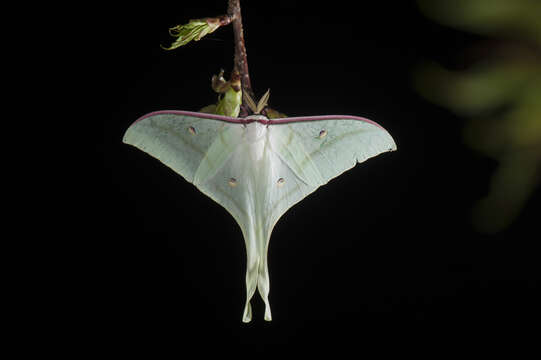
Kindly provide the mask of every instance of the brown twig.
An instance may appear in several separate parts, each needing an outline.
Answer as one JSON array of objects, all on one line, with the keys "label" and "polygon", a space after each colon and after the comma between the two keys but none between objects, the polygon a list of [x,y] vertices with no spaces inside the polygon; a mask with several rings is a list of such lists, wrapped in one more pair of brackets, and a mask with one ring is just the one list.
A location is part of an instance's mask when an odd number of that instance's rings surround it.
[{"label": "brown twig", "polygon": [[[240,0],[229,0],[227,14],[232,20],[232,24],[234,33],[235,51],[233,72],[236,72],[240,75],[242,90],[247,93],[253,98],[253,90],[252,92],[248,67],[247,56],[244,40],[240,2]],[[249,109],[243,99],[240,116],[244,117],[248,115]]]}]

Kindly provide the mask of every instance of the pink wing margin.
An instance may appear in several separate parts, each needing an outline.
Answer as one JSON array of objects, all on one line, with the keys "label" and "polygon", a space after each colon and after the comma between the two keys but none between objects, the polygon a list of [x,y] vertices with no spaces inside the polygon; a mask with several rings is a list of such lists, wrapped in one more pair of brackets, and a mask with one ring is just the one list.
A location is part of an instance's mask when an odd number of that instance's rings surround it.
[{"label": "pink wing margin", "polygon": [[239,124],[247,124],[256,121],[266,125],[274,125],[310,121],[330,120],[337,119],[345,119],[356,120],[369,123],[385,130],[381,125],[371,120],[357,116],[347,115],[333,115],[311,116],[293,117],[264,120],[257,120],[241,118],[235,118],[226,116],[204,113],[187,111],[177,110],[162,110],[156,111],[144,115],[137,119],[132,125],[146,118],[158,115],[163,115],[167,114],[174,115],[183,115],[205,119],[210,119]]}]

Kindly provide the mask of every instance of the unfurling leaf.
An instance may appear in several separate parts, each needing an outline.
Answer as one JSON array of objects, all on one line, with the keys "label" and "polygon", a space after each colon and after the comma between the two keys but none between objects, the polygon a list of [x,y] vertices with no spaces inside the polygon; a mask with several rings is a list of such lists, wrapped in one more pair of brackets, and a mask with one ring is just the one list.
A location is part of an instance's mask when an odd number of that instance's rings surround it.
[{"label": "unfurling leaf", "polygon": [[242,101],[242,93],[240,77],[239,73],[237,71],[233,71],[230,80],[226,81],[223,77],[223,69],[218,77],[214,76],[212,78],[212,88],[221,95],[219,101],[216,106],[215,114],[233,117],[237,117],[239,114]]},{"label": "unfurling leaf", "polygon": [[196,19],[190,20],[188,24],[178,25],[169,29],[170,36],[176,37],[176,40],[172,43],[170,47],[166,47],[162,46],[163,49],[168,50],[172,50],[184,45],[193,40],[198,42],[203,37],[210,33],[214,32],[218,28],[224,24],[219,18],[206,18],[202,19]]}]

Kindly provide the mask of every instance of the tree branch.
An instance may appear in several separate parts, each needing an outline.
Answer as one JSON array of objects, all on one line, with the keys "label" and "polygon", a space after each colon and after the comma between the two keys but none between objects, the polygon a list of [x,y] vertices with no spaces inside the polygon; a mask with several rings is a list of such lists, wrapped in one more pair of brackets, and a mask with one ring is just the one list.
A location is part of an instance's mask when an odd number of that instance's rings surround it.
[{"label": "tree branch", "polygon": [[[228,11],[227,15],[232,19],[232,24],[234,33],[235,51],[233,73],[237,72],[239,74],[241,81],[242,91],[247,93],[253,98],[253,93],[251,85],[248,67],[247,56],[244,40],[240,2],[240,0],[229,0],[228,7]],[[247,106],[243,100],[241,107],[241,112],[240,116],[247,116],[249,111]]]}]

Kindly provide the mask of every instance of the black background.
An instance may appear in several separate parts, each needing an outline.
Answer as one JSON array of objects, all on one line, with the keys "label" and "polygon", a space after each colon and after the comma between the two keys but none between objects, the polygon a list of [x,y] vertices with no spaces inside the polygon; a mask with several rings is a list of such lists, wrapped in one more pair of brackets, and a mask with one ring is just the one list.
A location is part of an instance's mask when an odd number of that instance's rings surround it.
[{"label": "black background", "polygon": [[120,142],[124,132],[137,117],[154,110],[178,109],[195,111],[215,101],[209,78],[223,67],[229,74],[233,58],[232,27],[222,28],[200,41],[168,53],[158,46],[171,42],[166,28],[196,18],[224,14],[226,0],[184,2],[180,5],[134,3],[123,9],[98,8],[92,23],[94,41],[85,48],[92,83],[97,90],[90,99],[101,115],[93,122],[101,131],[94,148],[104,176],[91,194],[96,206],[92,214],[91,239],[84,245],[96,255],[88,271],[89,337],[93,346],[109,345],[119,354],[145,354],[153,357],[166,350],[180,356],[189,350],[246,357],[262,354],[330,355],[351,352],[362,355],[369,351],[441,355],[454,352],[462,354],[469,345],[480,351],[525,348],[534,343],[535,329],[539,329],[538,235],[539,193],[533,195],[517,222],[497,236],[475,233],[470,221],[471,204],[488,193],[489,178],[497,163],[465,147],[460,136],[464,120],[421,99],[412,88],[411,72],[425,58],[456,67],[464,66],[461,51],[484,39],[435,24],[421,15],[412,1],[381,2],[243,1],[243,19],[252,85],[257,96],[271,88],[270,106],[290,115],[353,114],[373,119],[386,128],[396,140],[398,151],[378,156],[336,178],[289,210],[274,227],[269,252],[273,322],[263,322],[264,305],[256,293],[252,323],[243,324],[245,251],[240,228],[225,210],[151,156]]}]

